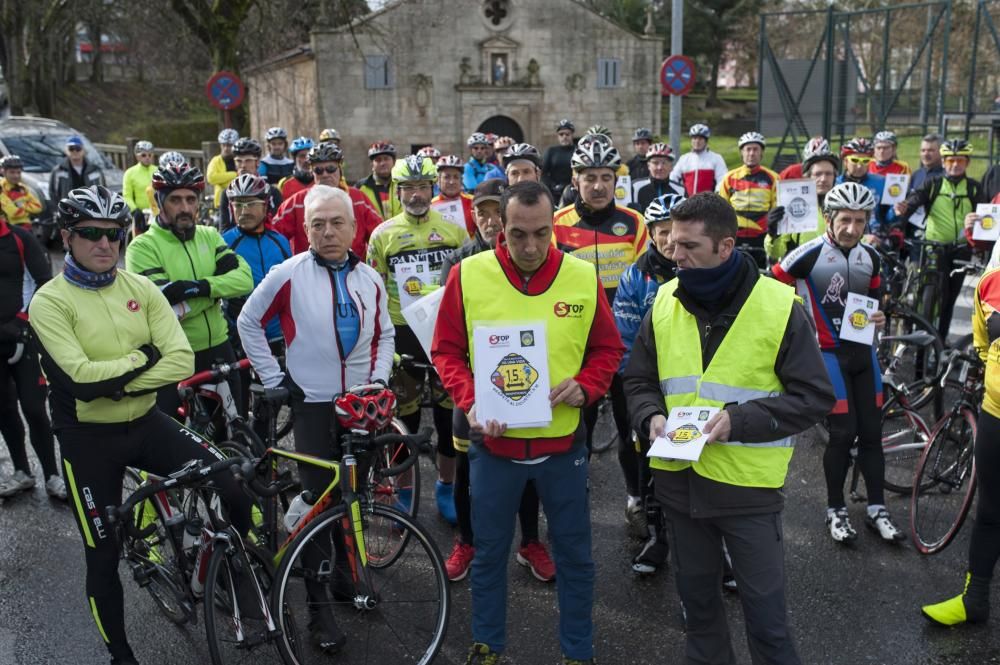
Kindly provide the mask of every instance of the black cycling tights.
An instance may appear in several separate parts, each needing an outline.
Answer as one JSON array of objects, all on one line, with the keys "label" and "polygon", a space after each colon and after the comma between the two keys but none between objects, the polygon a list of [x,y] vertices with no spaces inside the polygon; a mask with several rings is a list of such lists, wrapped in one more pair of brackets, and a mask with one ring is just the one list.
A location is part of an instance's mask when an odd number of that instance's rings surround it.
[{"label": "black cycling tights", "polygon": [[969,546],[969,570],[973,576],[988,578],[992,577],[996,562],[1000,557],[1000,419],[983,410],[979,415],[974,453],[978,486],[977,509]]},{"label": "black cycling tights", "polygon": [[[437,452],[446,457],[455,457],[455,451],[452,438],[453,434],[452,425],[453,409],[434,405],[432,411],[434,426],[437,433]],[[399,417],[411,433],[417,433],[420,427],[422,409],[418,409],[415,413]]]},{"label": "black cycling tights", "polygon": [[[123,591],[118,572],[119,548],[114,534],[106,521],[105,507],[121,504],[123,475],[127,466],[166,476],[194,458],[210,463],[222,458],[203,439],[186,429],[154,407],[148,414],[130,423],[87,425],[59,430],[65,476],[76,520],[85,544],[87,606],[91,608],[101,634],[113,658],[128,659],[133,657],[125,635]],[[250,525],[250,501],[232,476],[220,473],[213,481],[221,488],[221,497],[228,507],[230,520],[240,533],[246,535]]]},{"label": "black cycling tights", "polygon": [[9,365],[6,358],[0,358],[0,433],[6,443],[15,469],[31,475],[31,468],[27,455],[24,438],[25,433],[18,407],[19,402],[30,432],[31,443],[42,467],[45,479],[58,474],[53,434],[45,407],[47,388],[42,376],[36,351],[25,346],[24,354],[16,364]]},{"label": "black cycling tights", "polygon": [[865,483],[869,505],[884,505],[884,458],[881,439],[880,374],[872,347],[844,341],[842,347],[823,353],[838,402],[828,418],[830,428],[828,445],[823,458],[823,463],[827,486],[829,508],[845,508],[844,487],[850,463],[850,451],[856,444],[858,448],[857,463]]}]

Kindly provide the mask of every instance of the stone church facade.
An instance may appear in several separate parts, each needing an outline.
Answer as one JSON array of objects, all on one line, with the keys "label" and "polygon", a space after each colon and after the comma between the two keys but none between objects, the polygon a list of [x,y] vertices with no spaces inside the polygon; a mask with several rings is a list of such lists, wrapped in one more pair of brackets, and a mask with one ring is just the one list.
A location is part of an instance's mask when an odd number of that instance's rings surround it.
[{"label": "stone church facade", "polygon": [[466,137],[474,131],[493,132],[544,147],[554,142],[554,127],[560,118],[572,118],[580,134],[588,125],[606,125],[627,157],[631,132],[639,126],[660,130],[661,95],[658,77],[663,45],[660,38],[630,32],[575,0],[397,0],[345,27],[313,30],[309,43],[246,72],[252,133],[259,138],[270,125],[282,125],[293,135],[316,136],[322,127],[335,127],[341,134],[352,179],[367,172],[366,146],[374,140],[387,139],[396,144],[401,156],[428,144],[467,158]]}]

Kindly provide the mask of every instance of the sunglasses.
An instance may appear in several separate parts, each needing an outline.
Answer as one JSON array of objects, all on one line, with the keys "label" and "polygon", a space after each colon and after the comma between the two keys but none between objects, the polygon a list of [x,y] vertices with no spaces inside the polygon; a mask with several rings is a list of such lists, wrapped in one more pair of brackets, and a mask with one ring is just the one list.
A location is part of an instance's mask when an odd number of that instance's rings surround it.
[{"label": "sunglasses", "polygon": [[261,200],[254,200],[256,201],[242,202],[232,202],[234,209],[239,210],[249,209],[255,206],[259,205],[263,205],[265,202]]},{"label": "sunglasses", "polygon": [[328,166],[326,167],[313,167],[312,170],[314,174],[335,174],[340,170],[340,166]]},{"label": "sunglasses", "polygon": [[126,232],[124,228],[73,227],[70,232],[90,242],[97,243],[103,238],[107,239],[109,243],[114,242],[119,242],[124,239]]},{"label": "sunglasses", "polygon": [[955,163],[967,160],[968,158],[964,156],[950,156],[943,158],[943,163]]},{"label": "sunglasses", "polygon": [[80,146],[70,145],[72,146],[67,146],[68,150],[71,152],[76,152],[81,151],[84,149]]},{"label": "sunglasses", "polygon": [[848,156],[845,161],[855,164],[867,164],[871,162],[872,158],[868,157]]}]

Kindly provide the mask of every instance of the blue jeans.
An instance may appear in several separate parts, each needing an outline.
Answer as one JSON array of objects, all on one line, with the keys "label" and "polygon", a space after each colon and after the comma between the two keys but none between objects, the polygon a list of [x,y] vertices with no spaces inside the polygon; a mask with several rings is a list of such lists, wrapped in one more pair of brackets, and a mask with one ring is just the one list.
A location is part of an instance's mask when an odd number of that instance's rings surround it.
[{"label": "blue jeans", "polygon": [[556,580],[560,613],[559,631],[562,654],[568,658],[584,660],[593,658],[593,632],[592,611],[595,575],[591,547],[591,528],[589,502],[588,467],[584,427],[578,430],[573,448],[567,453],[551,456],[539,464],[522,464],[488,453],[473,436],[469,452],[472,513],[475,553],[471,568],[472,624],[473,639],[499,653],[504,651],[507,593],[507,569],[517,512],[527,480],[534,480],[548,523],[548,531],[557,572]]}]

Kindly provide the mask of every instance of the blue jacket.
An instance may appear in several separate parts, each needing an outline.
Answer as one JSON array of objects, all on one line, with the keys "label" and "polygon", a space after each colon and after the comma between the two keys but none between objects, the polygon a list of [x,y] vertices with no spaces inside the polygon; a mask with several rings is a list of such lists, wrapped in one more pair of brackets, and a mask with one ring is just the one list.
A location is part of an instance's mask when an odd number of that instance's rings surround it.
[{"label": "blue jacket", "polygon": [[[223,233],[223,238],[232,250],[245,259],[251,269],[255,289],[271,269],[292,256],[288,239],[268,226],[261,235],[252,235],[244,233],[239,227],[235,226]],[[267,322],[266,333],[268,340],[280,339],[282,335],[278,319],[276,317]],[[229,315],[234,322],[246,298],[237,300],[231,299],[227,307]]]},{"label": "blue jacket", "polygon": [[464,168],[463,177],[463,187],[466,192],[472,193],[478,184],[488,179],[496,178],[505,179],[505,174],[500,168],[490,162],[480,163],[475,158],[470,157]]},{"label": "blue jacket", "polygon": [[658,253],[651,242],[648,250],[622,273],[612,306],[615,321],[625,347],[625,352],[618,370],[619,374],[623,373],[628,363],[632,347],[644,318],[653,305],[657,292],[661,285],[673,279],[675,264]]}]

